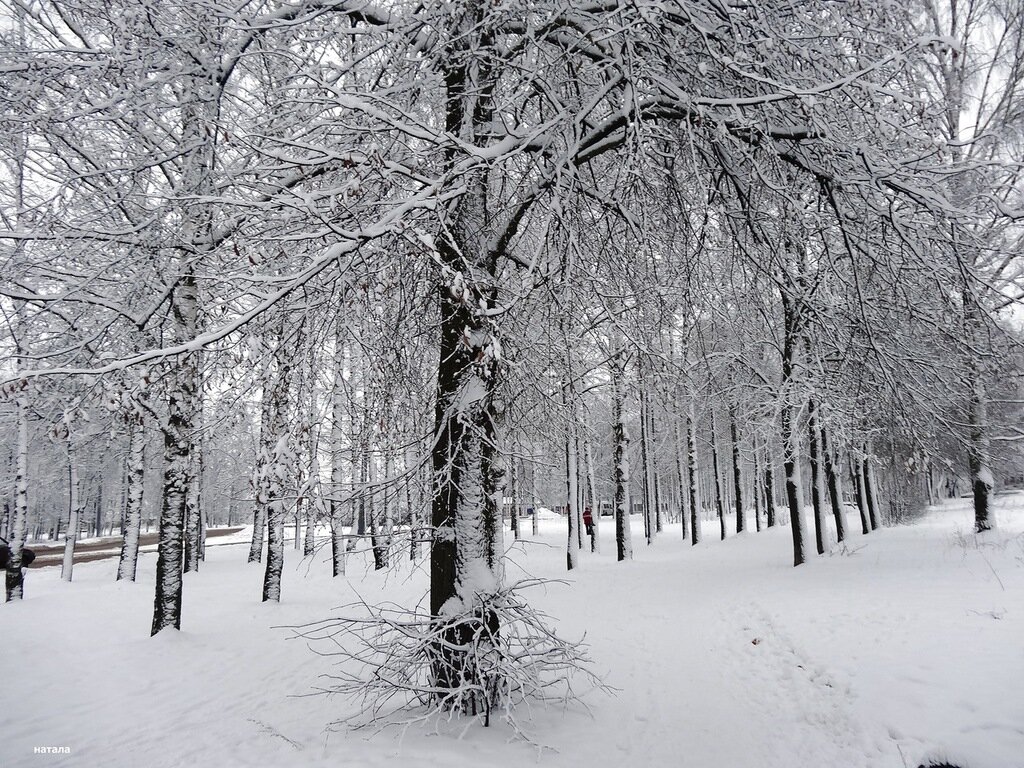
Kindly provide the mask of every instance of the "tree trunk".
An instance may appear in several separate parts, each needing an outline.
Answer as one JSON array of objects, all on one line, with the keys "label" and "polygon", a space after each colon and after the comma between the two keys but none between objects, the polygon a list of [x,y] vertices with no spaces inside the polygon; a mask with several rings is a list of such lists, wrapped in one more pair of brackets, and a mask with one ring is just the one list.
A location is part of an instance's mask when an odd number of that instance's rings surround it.
[{"label": "tree trunk", "polygon": [[270,379],[272,374],[266,371],[261,402],[261,418],[260,441],[255,466],[253,484],[255,503],[253,529],[248,562],[262,562],[262,555],[267,516],[268,494],[268,475],[276,438],[273,421],[273,389]]},{"label": "tree trunk", "polygon": [[[489,170],[478,166],[461,174],[463,193],[442,212],[444,218],[436,242],[439,269],[439,349],[432,453],[433,475],[431,523],[434,531],[430,568],[430,610],[443,638],[433,645],[432,683],[442,704],[447,690],[461,686],[477,673],[467,668],[468,655],[453,655],[448,646],[459,628],[445,624],[472,613],[484,620],[482,601],[501,588],[501,498],[505,473],[499,443],[498,402],[501,364],[500,343],[490,312],[497,306],[499,246],[495,246]],[[444,32],[445,129],[458,140],[445,148],[444,167],[450,171],[462,156],[462,147],[490,142],[493,117],[492,95],[497,76],[493,69],[494,42],[484,21],[485,3],[459,5],[460,14]],[[492,704],[487,694],[479,692],[458,705],[472,712],[484,711]]]},{"label": "tree trunk", "polygon": [[794,557],[794,565],[798,566],[806,561],[805,539],[806,539],[805,524],[802,512],[802,503],[800,483],[797,462],[798,458],[794,435],[790,425],[791,420],[788,407],[784,407],[782,417],[782,435],[784,442],[784,465],[786,498],[790,516],[791,533],[793,541]]},{"label": "tree trunk", "polygon": [[[186,523],[184,547],[184,572],[199,571],[201,541],[201,524],[202,510],[201,506],[202,466],[202,440],[197,438],[194,442],[190,453],[189,468],[188,491],[186,499]],[[193,424],[196,431],[200,429],[202,416],[201,397],[197,396],[198,402]]]},{"label": "tree trunk", "polygon": [[868,513],[866,496],[864,491],[863,468],[863,463],[861,457],[851,458],[851,472],[854,481],[856,496],[856,501],[859,512],[862,525],[862,534],[867,535],[871,530]]},{"label": "tree trunk", "polygon": [[[216,194],[211,176],[215,158],[217,81],[213,68],[198,67],[186,78],[181,89],[181,135],[178,142],[182,150],[180,183],[181,203],[180,235],[185,243],[178,258],[179,270],[170,303],[175,342],[184,343],[197,339],[199,324],[199,297],[195,271],[199,256],[210,249],[213,208],[205,202]],[[181,355],[171,363],[171,382],[168,393],[168,417],[164,433],[164,473],[152,635],[168,627],[180,630],[182,598],[183,538],[187,507],[194,479],[192,461],[196,438],[193,420],[199,415],[199,355],[195,352]],[[197,51],[206,46],[213,25],[200,24],[196,26]]]},{"label": "tree trunk", "polygon": [[824,554],[827,534],[825,516],[821,495],[821,480],[818,429],[815,401],[812,397],[808,402],[809,461],[811,472],[811,492],[814,520],[816,548],[819,555]]},{"label": "tree trunk", "polygon": [[697,545],[702,539],[702,527],[700,517],[699,489],[698,485],[699,481],[697,459],[697,446],[696,442],[694,408],[692,399],[688,408],[686,420],[686,430],[688,450],[687,454],[689,486],[689,499],[691,526],[691,545]]},{"label": "tree trunk", "polygon": [[835,469],[834,458],[828,441],[828,431],[823,424],[821,430],[821,449],[829,498],[836,526],[837,542],[844,542],[847,536],[845,513],[842,504],[841,493],[838,474]]},{"label": "tree trunk", "polygon": [[616,530],[617,561],[632,559],[632,545],[630,525],[631,500],[630,495],[630,473],[628,451],[629,438],[624,420],[625,370],[619,341],[616,337],[611,363],[614,459],[613,476],[615,488],[614,507]]},{"label": "tree trunk", "polygon": [[[207,505],[201,504],[200,526],[199,537],[199,559],[205,562],[205,552],[207,532],[209,525],[209,515]],[[202,473],[202,463],[200,463],[200,473]]]},{"label": "tree trunk", "polygon": [[192,364],[186,359],[180,362],[173,375],[175,380],[168,398],[168,419],[164,430],[163,475],[154,615],[152,630],[153,635],[166,628],[180,629],[182,598],[183,536],[189,476],[189,458],[192,440],[191,416],[194,412],[195,376]]},{"label": "tree trunk", "polygon": [[13,514],[5,532],[5,538],[8,542],[11,552],[5,576],[6,602],[23,599],[22,553],[27,539],[27,484],[28,450],[27,409],[24,398],[17,398],[17,423],[16,472],[14,480],[15,502]]},{"label": "tree trunk", "polygon": [[568,533],[567,550],[567,569],[571,571],[579,566],[579,535],[577,527],[578,495],[578,459],[575,446],[574,423],[571,419],[565,445]]},{"label": "tree trunk", "polygon": [[641,373],[640,392],[640,419],[641,485],[644,530],[645,541],[649,546],[652,542],[653,536],[652,516],[651,512],[653,492],[649,458],[648,433],[647,400],[645,387]]},{"label": "tree trunk", "polygon": [[[304,517],[305,533],[303,545],[303,554],[305,558],[315,554],[315,541],[316,511],[312,499],[314,474],[311,472],[302,489],[302,494],[297,502],[297,506],[301,501],[304,505],[305,511]],[[316,469],[315,457],[314,455],[312,468]],[[307,456],[312,455],[307,452]]]},{"label": "tree trunk", "polygon": [[762,528],[762,519],[764,512],[764,507],[763,494],[764,489],[761,481],[763,474],[761,464],[760,451],[755,444],[753,459],[753,466],[752,470],[753,476],[751,480],[752,486],[752,491],[755,508],[755,528],[756,532],[761,532]]},{"label": "tree trunk", "polygon": [[765,462],[763,482],[765,500],[766,526],[769,528],[775,527],[776,523],[775,486],[775,476],[773,462],[767,448],[765,454]]},{"label": "tree trunk", "polygon": [[997,526],[991,500],[994,481],[990,461],[989,430],[987,408],[987,394],[977,365],[972,361],[970,368],[970,389],[968,413],[969,440],[967,450],[969,477],[971,485],[975,520],[975,530],[978,534],[993,529]]},{"label": "tree trunk", "polygon": [[736,534],[743,533],[745,529],[745,516],[742,497],[742,482],[740,449],[737,419],[735,409],[731,407],[729,411],[733,477],[735,510],[736,514]]},{"label": "tree trunk", "polygon": [[[436,435],[432,453],[434,474],[432,512],[434,535],[431,551],[431,614],[436,617],[458,613],[476,588],[494,588],[495,584],[473,584],[468,581],[475,561],[488,561],[484,551],[492,548],[483,540],[484,496],[482,467],[484,435],[493,419],[492,402],[497,366],[493,359],[487,363],[492,375],[482,376],[476,372],[475,355],[483,351],[463,344],[463,335],[468,328],[481,326],[467,306],[451,301],[452,289],[450,285],[442,290],[442,351],[438,368],[438,394],[436,412]],[[470,386],[478,398],[469,402],[459,401],[458,394]]]},{"label": "tree trunk", "polygon": [[680,415],[676,410],[673,426],[678,484],[678,513],[681,525],[681,534],[684,542],[688,537],[688,506],[687,502],[688,496],[688,485],[684,458],[684,451],[680,426]]},{"label": "tree trunk", "polygon": [[[407,449],[405,456],[405,467],[407,480],[406,485],[406,496],[409,513],[409,537],[410,541],[409,550],[410,560],[414,562],[419,558],[419,546],[420,524],[419,513],[421,497],[420,489],[422,485],[418,482],[419,474],[417,468],[416,456],[412,453],[413,449],[410,445]],[[413,486],[415,482],[417,490],[416,498],[413,497]]]},{"label": "tree trunk", "polygon": [[646,403],[645,412],[647,420],[646,434],[648,449],[648,467],[652,516],[653,534],[661,533],[663,529],[663,523],[661,515],[660,492],[660,486],[658,477],[657,446],[654,415],[650,396],[645,387],[645,399]]},{"label": "tree trunk", "polygon": [[281,594],[281,577],[283,570],[285,544],[284,521],[286,512],[281,483],[275,478],[269,485],[270,500],[267,506],[267,554],[262,595],[262,602],[279,602]]},{"label": "tree trunk", "polygon": [[67,453],[69,472],[69,522],[66,533],[61,574],[62,581],[72,582],[75,547],[82,522],[81,517],[83,510],[82,504],[77,451],[74,445],[74,439],[70,419],[65,419],[64,428],[66,429]]},{"label": "tree trunk", "polygon": [[[24,594],[24,580],[22,570],[22,554],[27,539],[28,529],[28,469],[29,437],[28,426],[29,410],[27,397],[22,393],[16,398],[16,421],[17,437],[14,486],[14,511],[7,538],[11,552],[5,580],[7,602],[22,599]],[[20,369],[20,348],[16,348],[17,362]]]},{"label": "tree trunk", "polygon": [[518,462],[514,461],[510,475],[510,496],[511,500],[510,519],[510,525],[514,540],[518,541],[520,537],[520,527],[519,508],[520,504],[519,493],[519,467]]},{"label": "tree trunk", "polygon": [[363,455],[363,462],[360,480],[362,488],[360,499],[361,513],[369,528],[370,538],[375,570],[384,570],[388,564],[388,554],[385,535],[379,530],[378,516],[376,504],[377,488],[377,481],[374,461],[369,446],[364,446]]},{"label": "tree trunk", "polygon": [[727,534],[724,512],[725,505],[719,460],[718,442],[715,413],[712,410],[711,425],[711,438],[712,462],[714,477],[714,485],[716,504],[716,510],[720,526],[720,533],[722,541],[726,538]]},{"label": "tree trunk", "polygon": [[[484,423],[481,451],[482,498],[481,527],[483,561],[499,585],[504,579],[502,559],[504,553],[502,511],[506,475],[504,457],[500,447],[500,427],[497,414],[491,411]],[[579,512],[577,508],[577,525]]]},{"label": "tree trunk", "polygon": [[531,520],[531,537],[536,538],[539,534],[539,520],[537,512],[538,508],[538,503],[535,498],[530,502],[533,503],[533,514]]},{"label": "tree trunk", "polygon": [[[14,512],[7,535],[7,542],[10,547],[10,559],[8,563],[5,581],[6,601],[19,600],[25,597],[25,578],[22,572],[22,553],[25,549],[25,543],[29,536],[29,402],[23,391],[15,400],[17,437],[14,464]],[[20,350],[15,347],[15,354],[19,355]],[[20,355],[16,364],[20,367]]]},{"label": "tree trunk", "polygon": [[[10,550],[5,576],[5,602],[24,599],[23,553],[28,535],[28,507],[29,411],[28,386],[19,386],[15,402],[16,435],[14,485],[14,516],[5,526],[4,535]],[[12,137],[16,147],[13,158],[13,168],[5,165],[5,174],[10,172],[14,187],[13,206],[15,214],[15,228],[21,229],[28,209],[25,205],[25,167],[29,144],[29,132],[14,130]],[[27,350],[26,303],[15,301],[14,306],[14,324],[9,326],[15,372],[21,373]],[[17,30],[18,42],[23,47],[25,43],[25,7],[19,5]],[[22,246],[16,246],[13,254],[5,254],[5,271],[15,267]],[[10,322],[5,306],[5,321]]]},{"label": "tree trunk", "polygon": [[879,511],[871,462],[869,457],[865,457],[863,464],[864,494],[866,501],[871,530],[873,531],[879,529]]},{"label": "tree trunk", "polygon": [[116,580],[124,579],[134,581],[136,577],[145,475],[145,454],[146,440],[145,423],[141,413],[133,411],[128,414],[129,445],[127,457],[125,519],[123,541]]},{"label": "tree trunk", "polygon": [[587,495],[591,512],[592,521],[590,538],[591,552],[600,552],[599,532],[600,510],[596,494],[596,478],[592,454],[590,439],[584,441],[584,452],[586,465],[587,487]]},{"label": "tree trunk", "polygon": [[799,338],[800,321],[798,307],[783,291],[782,296],[784,323],[784,339],[782,356],[781,401],[781,438],[783,442],[784,464],[786,483],[786,497],[789,509],[794,555],[794,567],[806,562],[806,532],[802,509],[802,503],[798,465],[798,442],[794,427],[795,409],[792,403],[796,349]]},{"label": "tree trunk", "polygon": [[582,517],[583,511],[586,506],[584,468],[581,462],[581,447],[579,437],[579,422],[574,422],[574,430],[576,433],[573,443],[576,457],[577,498],[576,507],[576,525],[578,545],[578,549],[582,551],[583,547],[584,526]]},{"label": "tree trunk", "polygon": [[341,497],[345,489],[345,472],[344,457],[346,404],[344,372],[347,364],[347,344],[345,340],[346,326],[339,314],[335,329],[335,345],[334,376],[332,396],[331,431],[331,481],[330,516],[332,559],[332,576],[345,576],[347,538],[345,534],[345,504]]},{"label": "tree trunk", "polygon": [[267,559],[264,574],[262,601],[280,602],[285,543],[284,527],[286,511],[285,491],[290,469],[293,465],[287,420],[287,411],[290,383],[290,360],[284,349],[283,322],[275,334],[274,368],[270,390],[270,423],[269,440],[263,444],[268,451],[268,464],[264,480],[266,497],[267,539]]},{"label": "tree trunk", "polygon": [[[663,521],[661,511],[661,481],[657,469],[657,462],[656,455],[652,454],[653,487],[654,489],[654,529],[656,534],[663,532]],[[653,435],[653,428],[651,432]]]},{"label": "tree trunk", "polygon": [[102,538],[104,525],[103,504],[103,483],[101,477],[97,487],[97,492],[94,511],[94,522],[93,529],[95,538]]}]

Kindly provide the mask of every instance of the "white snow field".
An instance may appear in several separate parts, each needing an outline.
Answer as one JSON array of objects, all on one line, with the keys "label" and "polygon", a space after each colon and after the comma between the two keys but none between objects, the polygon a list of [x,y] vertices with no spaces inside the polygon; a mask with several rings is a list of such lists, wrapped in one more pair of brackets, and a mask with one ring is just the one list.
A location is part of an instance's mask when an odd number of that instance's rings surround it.
[{"label": "white snow field", "polygon": [[602,518],[603,553],[581,553],[581,569],[566,575],[562,520],[543,520],[540,537],[514,547],[509,573],[568,579],[532,593],[532,602],[556,618],[560,635],[587,639],[595,670],[618,693],[586,695],[587,707],[533,709],[524,725],[543,750],[514,737],[507,725],[414,727],[402,732],[330,728],[356,705],[340,697],[307,696],[333,664],[278,627],[320,619],[355,597],[412,602],[427,589],[425,572],[378,574],[352,562],[347,579],[331,579],[325,556],[302,562],[289,547],[281,605],[261,604],[262,566],[247,565],[245,545],[210,546],[201,573],[186,575],[182,631],[149,638],[156,555],[142,555],[138,583],[114,583],[116,560],[79,564],[72,584],[61,583],[58,567],[29,572],[24,602],[0,606],[2,702],[0,709],[0,767],[332,766],[616,768],[682,766],[697,768],[914,767],[927,758],[946,758],[965,768],[1022,768],[1024,760],[1024,494],[999,496],[999,531],[981,541],[974,536],[966,500],[943,504],[919,523],[862,535],[852,514],[849,547],[793,569],[788,528],[717,541],[717,522],[706,523],[705,542],[695,548],[682,543],[678,526],[668,526],[652,547],[643,544],[640,519],[633,520],[635,560],[616,564],[610,518]]}]

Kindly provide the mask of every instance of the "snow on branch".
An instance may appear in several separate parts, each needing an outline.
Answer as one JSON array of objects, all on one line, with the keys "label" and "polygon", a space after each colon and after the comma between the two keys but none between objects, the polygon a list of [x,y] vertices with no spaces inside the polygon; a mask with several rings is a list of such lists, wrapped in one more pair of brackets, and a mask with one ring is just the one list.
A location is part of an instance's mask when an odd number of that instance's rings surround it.
[{"label": "snow on branch", "polygon": [[359,704],[355,713],[339,722],[357,728],[405,727],[466,716],[489,725],[493,715],[499,716],[519,737],[530,740],[522,725],[532,703],[566,705],[594,690],[610,690],[589,668],[591,661],[583,642],[570,642],[558,637],[549,625],[548,617],[525,602],[520,593],[526,589],[551,583],[547,580],[529,579],[476,597],[463,611],[438,620],[418,610],[392,604],[372,605],[360,601],[344,607],[344,615],[290,628],[318,654],[336,661],[338,670],[323,677],[322,693],[341,694]]}]

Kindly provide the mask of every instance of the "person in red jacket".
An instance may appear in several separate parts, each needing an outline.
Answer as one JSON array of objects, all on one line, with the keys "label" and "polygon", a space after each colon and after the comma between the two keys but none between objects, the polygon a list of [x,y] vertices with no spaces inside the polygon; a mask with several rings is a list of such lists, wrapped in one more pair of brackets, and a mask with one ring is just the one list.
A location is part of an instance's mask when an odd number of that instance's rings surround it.
[{"label": "person in red jacket", "polygon": [[588,505],[584,510],[582,517],[582,520],[585,527],[586,534],[589,536],[593,536],[593,518],[591,509]]}]

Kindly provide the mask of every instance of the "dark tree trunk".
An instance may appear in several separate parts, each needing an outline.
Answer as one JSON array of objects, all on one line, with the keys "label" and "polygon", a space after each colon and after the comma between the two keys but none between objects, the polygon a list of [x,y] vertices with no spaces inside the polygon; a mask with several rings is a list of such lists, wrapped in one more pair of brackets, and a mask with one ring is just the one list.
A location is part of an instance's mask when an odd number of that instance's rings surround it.
[{"label": "dark tree trunk", "polygon": [[717,514],[720,525],[720,531],[721,539],[724,540],[727,535],[726,523],[724,515],[725,504],[719,460],[718,441],[715,416],[712,412],[711,425],[711,434],[712,464],[714,476],[714,484]]},{"label": "dark tree trunk", "polygon": [[379,531],[378,515],[376,507],[376,478],[371,462],[370,448],[364,445],[360,480],[363,489],[360,498],[360,515],[368,524],[375,570],[384,570],[388,564],[388,556],[385,536]]},{"label": "dark tree trunk", "polygon": [[742,497],[741,457],[736,413],[734,408],[729,408],[731,444],[735,510],[736,516],[736,534],[743,533],[745,529],[745,516]]},{"label": "dark tree trunk", "polygon": [[696,545],[702,540],[702,534],[698,486],[699,482],[697,459],[697,448],[692,400],[688,409],[686,420],[688,487],[689,496],[691,544]]},{"label": "dark tree trunk", "polygon": [[[799,565],[805,563],[806,557],[804,539],[804,527],[801,506],[799,482],[797,475],[796,458],[795,450],[790,446],[784,449],[785,453],[784,462],[786,498],[790,514],[794,552],[794,565]],[[787,417],[783,416],[783,435],[790,431]]]},{"label": "dark tree trunk", "polygon": [[96,538],[103,537],[104,522],[103,507],[103,484],[101,478],[97,488],[97,495],[95,500],[94,519],[93,531]]},{"label": "dark tree trunk", "polygon": [[766,451],[766,460],[765,464],[763,482],[766,512],[766,525],[769,529],[776,525],[775,486],[774,467],[770,456]]},{"label": "dark tree trunk", "polygon": [[870,458],[865,458],[863,463],[864,492],[866,500],[870,525],[872,531],[877,530],[879,526],[879,520],[873,473]]},{"label": "dark tree trunk", "polygon": [[[466,346],[462,344],[463,328],[475,326],[474,320],[468,310],[453,298],[451,289],[443,284],[438,291],[441,310],[441,330],[435,422],[435,438],[432,454],[433,477],[432,512],[431,524],[434,532],[430,553],[431,590],[430,607],[431,616],[439,616],[445,603],[456,596],[457,576],[457,543],[455,526],[460,484],[462,480],[465,458],[462,454],[466,429],[465,421],[454,417],[455,400],[463,374],[471,364]],[[450,253],[448,258],[457,263],[456,253]]]},{"label": "dark tree trunk", "polygon": [[629,439],[624,420],[624,398],[625,376],[621,350],[617,342],[611,363],[613,410],[612,416],[613,420],[614,461],[613,474],[615,487],[614,508],[616,529],[617,561],[632,559],[632,547],[629,515],[631,501],[629,492],[630,474],[629,469],[628,446]]},{"label": "dark tree trunk", "polygon": [[649,446],[649,454],[650,472],[652,487],[653,514],[654,534],[660,533],[664,530],[661,510],[660,487],[656,446],[657,446],[654,413],[648,396],[646,409],[648,421],[647,431]]},{"label": "dark tree trunk", "polygon": [[578,501],[577,484],[578,480],[577,459],[573,436],[568,434],[565,445],[568,537],[566,554],[567,570],[573,570],[579,566],[579,533],[577,529],[577,505]]},{"label": "dark tree trunk", "polygon": [[969,474],[975,515],[975,532],[982,533],[995,528],[995,518],[991,502],[992,490],[994,483],[991,461],[988,409],[988,397],[984,378],[984,370],[974,348],[984,348],[985,343],[984,313],[970,285],[964,285],[963,296],[965,338],[969,341],[967,369],[968,400],[967,407],[968,438],[967,453]]},{"label": "dark tree trunk", "polygon": [[678,480],[678,512],[681,525],[681,534],[684,542],[688,539],[688,483],[685,466],[688,462],[684,460],[684,453],[680,425],[680,418],[677,410],[673,426],[674,430],[676,465]]},{"label": "dark tree trunk", "polygon": [[851,460],[851,472],[854,482],[856,497],[856,501],[862,525],[862,534],[867,535],[871,530],[868,513],[866,497],[864,490],[863,469],[861,458],[857,457]]},{"label": "dark tree trunk", "polygon": [[969,439],[967,454],[975,519],[975,532],[982,533],[995,528],[995,518],[992,512],[991,500],[993,481],[993,475],[989,465],[988,424],[986,395],[978,373],[972,365],[970,402],[968,411]]},{"label": "dark tree trunk", "polygon": [[791,401],[794,381],[794,368],[797,344],[799,340],[801,322],[797,305],[783,291],[782,300],[784,315],[784,339],[782,355],[782,379],[781,436],[783,443],[786,497],[789,508],[794,555],[794,565],[798,566],[806,561],[805,526],[802,512],[797,463],[799,459],[797,438],[794,430],[795,408]]},{"label": "dark tree trunk", "polygon": [[576,502],[575,513],[577,536],[578,549],[582,551],[583,545],[584,527],[582,517],[583,511],[586,505],[585,494],[584,469],[580,451],[581,447],[578,431],[579,427],[579,423],[574,421],[574,425],[575,437],[573,442],[576,459]]},{"label": "dark tree trunk", "polygon": [[530,498],[530,501],[533,505],[534,512],[531,518],[531,534],[535,539],[539,534],[539,523],[538,516],[536,512],[538,505],[536,497],[536,478],[535,469],[531,468],[531,482],[530,486],[532,490]]},{"label": "dark tree trunk", "polygon": [[825,518],[824,509],[821,497],[821,480],[818,429],[815,401],[812,397],[808,402],[809,461],[811,472],[811,492],[815,531],[815,541],[818,554],[821,555],[825,553],[826,535]]},{"label": "dark tree trunk", "polygon": [[[422,499],[418,480],[419,474],[411,470],[415,465],[415,457],[407,453],[405,458],[407,475],[406,492],[407,507],[409,512],[409,551],[410,561],[415,562],[419,557],[419,539],[421,531],[420,512],[420,503]],[[413,489],[414,482],[417,489],[416,497],[414,500]]]},{"label": "dark tree trunk", "polygon": [[584,442],[584,451],[586,467],[587,487],[587,495],[591,512],[592,523],[590,536],[591,552],[599,552],[600,505],[596,496],[596,480],[591,447],[589,440]]},{"label": "dark tree trunk", "polygon": [[498,449],[499,434],[495,413],[489,412],[483,426],[482,444],[480,448],[480,460],[483,500],[480,525],[482,538],[481,546],[483,559],[490,572],[501,578],[501,560],[503,548],[502,504],[505,474],[503,459]]},{"label": "dark tree trunk", "polygon": [[296,500],[296,538],[298,538],[298,521],[302,520],[304,527],[304,536],[302,548],[304,558],[315,554],[315,536],[316,516],[313,501],[313,489],[317,479],[312,475],[318,464],[316,439],[313,423],[316,417],[313,391],[310,391],[307,402],[303,407],[304,411],[301,432],[301,450],[296,452],[297,459],[296,476],[300,481],[298,485],[298,496]]},{"label": "dark tree trunk", "polygon": [[761,484],[762,473],[761,468],[760,454],[759,450],[755,447],[753,459],[753,469],[752,490],[755,508],[755,530],[759,533],[762,529],[762,517],[764,504],[762,500],[763,496],[763,488]]},{"label": "dark tree trunk", "polygon": [[[496,294],[492,286],[457,283],[440,288],[441,332],[434,447],[432,452],[434,476],[431,524],[435,533],[431,550],[431,615],[441,616],[444,603],[459,596],[460,575],[471,561],[478,560],[499,579],[497,542],[500,531],[500,507],[496,497],[504,477],[498,453],[494,400],[499,374],[499,363],[491,353],[492,328],[473,308],[494,305]],[[462,253],[478,253],[477,246],[466,242],[459,247],[443,238],[438,242],[442,260],[458,275],[466,274]],[[455,216],[484,219],[485,197],[481,179],[460,205],[470,207]],[[479,396],[470,403],[460,400],[460,392],[471,386]],[[493,276],[493,263],[481,264],[477,272]],[[480,234],[466,221],[461,232]],[[465,531],[472,531],[471,538],[459,542]]]},{"label": "dark tree trunk", "polygon": [[641,483],[643,506],[644,533],[647,544],[651,544],[653,539],[652,506],[653,490],[650,469],[650,452],[648,442],[648,429],[649,423],[647,415],[647,397],[641,380],[640,409]]},{"label": "dark tree trunk", "polygon": [[510,519],[511,530],[514,540],[519,540],[520,536],[520,529],[519,508],[520,504],[519,491],[519,469],[518,462],[513,462],[512,469],[510,476],[510,496],[511,500]]},{"label": "dark tree trunk", "polygon": [[838,475],[835,469],[834,459],[829,445],[828,430],[822,424],[821,433],[821,450],[829,498],[836,526],[837,542],[844,542],[847,536],[845,513],[842,504]]}]

